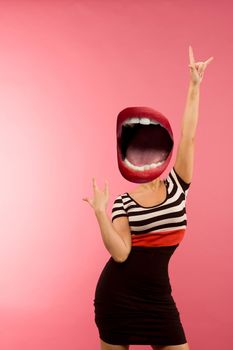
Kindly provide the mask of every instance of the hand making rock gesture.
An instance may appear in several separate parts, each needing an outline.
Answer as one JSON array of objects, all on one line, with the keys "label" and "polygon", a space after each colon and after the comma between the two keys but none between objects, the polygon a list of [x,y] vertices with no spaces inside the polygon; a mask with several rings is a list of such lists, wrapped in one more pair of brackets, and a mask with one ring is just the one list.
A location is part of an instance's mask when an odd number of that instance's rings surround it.
[{"label": "hand making rock gesture", "polygon": [[207,60],[203,62],[195,62],[192,46],[189,46],[189,64],[191,76],[190,78],[192,83],[195,85],[199,85],[201,82],[203,78],[204,72],[207,66],[213,59],[213,57],[211,57]]},{"label": "hand making rock gesture", "polygon": [[96,213],[96,211],[99,211],[106,210],[107,208],[109,197],[109,190],[107,181],[105,181],[105,186],[103,191],[101,191],[98,187],[96,183],[96,179],[94,178],[92,179],[93,187],[93,194],[94,194],[93,198],[89,198],[87,197],[83,198],[83,200],[89,203]]}]

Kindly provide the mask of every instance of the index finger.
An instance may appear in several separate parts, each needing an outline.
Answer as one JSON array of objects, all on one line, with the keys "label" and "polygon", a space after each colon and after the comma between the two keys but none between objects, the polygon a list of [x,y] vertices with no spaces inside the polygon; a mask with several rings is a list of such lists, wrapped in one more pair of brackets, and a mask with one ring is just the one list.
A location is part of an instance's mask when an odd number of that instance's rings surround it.
[{"label": "index finger", "polygon": [[189,47],[189,56],[190,64],[193,65],[195,64],[195,61],[192,47],[191,46],[190,44]]},{"label": "index finger", "polygon": [[97,186],[95,177],[92,178],[93,187],[94,191],[99,187]]}]

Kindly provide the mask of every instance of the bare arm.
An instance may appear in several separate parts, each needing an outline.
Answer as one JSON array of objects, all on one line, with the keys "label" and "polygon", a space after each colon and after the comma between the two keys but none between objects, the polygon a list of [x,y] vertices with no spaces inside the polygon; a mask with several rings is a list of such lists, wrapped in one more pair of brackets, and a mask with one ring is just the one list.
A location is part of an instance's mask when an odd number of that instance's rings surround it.
[{"label": "bare arm", "polygon": [[97,220],[99,224],[100,229],[103,241],[106,248],[109,252],[115,261],[122,262],[126,260],[130,252],[131,246],[131,239],[129,227],[127,223],[128,219],[124,217],[120,218],[116,218],[113,223],[112,223],[105,210],[96,210],[95,212]]},{"label": "bare arm", "polygon": [[180,142],[179,142],[176,159],[174,167],[176,171],[185,182],[190,183],[192,178],[193,171],[194,155],[194,144],[199,112],[199,104],[200,88],[200,84],[202,80],[204,71],[207,65],[212,61],[213,57],[209,58],[207,61],[195,63],[193,53],[191,46],[190,45],[189,52],[191,77],[190,79],[184,113],[182,123]]},{"label": "bare arm", "polygon": [[189,85],[186,103],[182,124],[180,140],[178,147],[176,159],[174,167],[178,174],[186,183],[190,183],[192,178],[193,171],[194,157],[194,150],[195,136],[198,119],[199,100],[200,90],[199,86],[189,83]]},{"label": "bare arm", "polygon": [[116,218],[112,223],[106,211],[109,195],[107,183],[105,183],[105,187],[104,191],[100,191],[96,183],[95,178],[93,178],[93,186],[94,196],[92,199],[88,198],[82,198],[86,201],[91,205],[94,210],[100,229],[104,245],[111,255],[116,262],[122,262],[126,260],[130,252],[131,248],[131,235],[127,217],[122,217]]}]

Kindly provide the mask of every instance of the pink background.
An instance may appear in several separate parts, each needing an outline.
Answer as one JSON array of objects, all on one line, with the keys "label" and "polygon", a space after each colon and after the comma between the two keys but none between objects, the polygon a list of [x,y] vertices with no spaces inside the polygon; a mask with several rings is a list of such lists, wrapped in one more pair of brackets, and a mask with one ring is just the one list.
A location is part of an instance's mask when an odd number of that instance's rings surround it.
[{"label": "pink background", "polygon": [[[0,255],[0,350],[81,350],[99,349],[98,333],[94,321],[93,301],[96,282],[109,256],[103,244],[95,216],[89,205],[81,197],[92,195],[91,178],[95,175],[99,186],[103,187],[105,178],[109,180],[111,194],[109,212],[115,196],[136,186],[120,176],[117,165],[115,127],[118,112],[128,106],[149,106],[159,110],[167,116],[172,126],[177,146],[189,79],[188,60],[188,45],[192,44],[196,61],[214,57],[206,72],[201,86],[200,117],[196,138],[194,175],[187,202],[188,227],[185,238],[170,262],[170,275],[174,297],[178,306],[190,349],[231,349],[233,345],[232,332],[232,247],[233,241],[232,206],[232,130],[233,126],[232,103],[232,66],[233,54],[232,1],[226,1],[121,1],[66,0],[60,1],[0,1],[0,160],[1,164],[0,199],[1,212],[0,229],[1,236]],[[132,346],[132,349],[147,349],[149,346]],[[172,161],[167,172],[174,162],[174,155]]]}]

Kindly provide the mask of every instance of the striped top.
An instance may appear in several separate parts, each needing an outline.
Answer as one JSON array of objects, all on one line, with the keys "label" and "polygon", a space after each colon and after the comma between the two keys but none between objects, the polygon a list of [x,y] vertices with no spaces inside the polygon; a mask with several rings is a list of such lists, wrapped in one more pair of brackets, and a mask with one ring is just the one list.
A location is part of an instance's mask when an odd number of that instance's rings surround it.
[{"label": "striped top", "polygon": [[173,166],[165,181],[167,193],[166,198],[163,202],[154,206],[146,207],[143,206],[138,203],[126,192],[115,199],[112,209],[112,221],[118,217],[124,216],[128,217],[132,240],[132,246],[165,246],[179,244],[183,238],[187,224],[186,211],[186,198],[190,184],[186,183],[175,171]]}]

